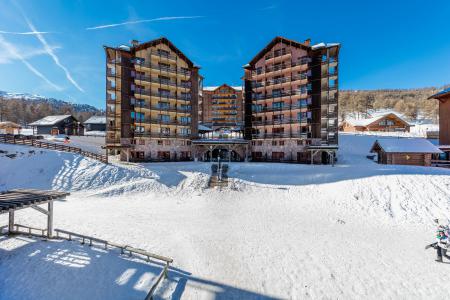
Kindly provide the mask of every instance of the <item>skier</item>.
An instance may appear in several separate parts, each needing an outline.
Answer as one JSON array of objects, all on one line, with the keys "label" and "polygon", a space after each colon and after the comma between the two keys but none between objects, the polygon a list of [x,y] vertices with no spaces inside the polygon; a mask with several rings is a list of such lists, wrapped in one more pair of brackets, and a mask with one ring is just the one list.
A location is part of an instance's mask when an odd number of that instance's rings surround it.
[{"label": "skier", "polygon": [[450,246],[449,241],[449,239],[444,229],[439,229],[437,236],[437,242],[435,247],[437,251],[437,257],[436,261],[439,262],[443,262],[443,260],[442,256],[445,256],[449,261],[450,257],[447,253],[448,246]]}]

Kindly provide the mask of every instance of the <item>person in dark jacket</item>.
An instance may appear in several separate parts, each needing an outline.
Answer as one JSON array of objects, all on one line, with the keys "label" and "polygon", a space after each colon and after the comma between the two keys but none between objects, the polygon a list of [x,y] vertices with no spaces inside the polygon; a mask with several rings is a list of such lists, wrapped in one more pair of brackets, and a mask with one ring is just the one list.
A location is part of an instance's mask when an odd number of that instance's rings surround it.
[{"label": "person in dark jacket", "polygon": [[449,239],[444,229],[440,230],[439,229],[436,237],[437,241],[436,247],[437,253],[437,257],[436,261],[439,262],[443,262],[443,256],[444,256],[449,260],[450,260],[450,256],[448,254],[447,256],[447,251],[449,244]]}]

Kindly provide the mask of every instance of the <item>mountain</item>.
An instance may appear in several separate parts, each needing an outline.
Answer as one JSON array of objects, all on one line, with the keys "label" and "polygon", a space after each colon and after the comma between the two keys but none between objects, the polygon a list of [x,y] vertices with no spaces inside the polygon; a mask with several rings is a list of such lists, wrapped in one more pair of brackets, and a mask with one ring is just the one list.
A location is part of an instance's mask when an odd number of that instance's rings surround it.
[{"label": "mountain", "polygon": [[93,115],[104,115],[104,111],[88,104],[79,104],[48,97],[26,93],[15,93],[0,91],[0,121],[10,121],[25,125],[32,122],[49,115],[70,114],[74,115],[81,122]]},{"label": "mountain", "polygon": [[412,89],[394,89],[388,90],[384,89],[376,90],[339,90],[339,111],[340,119],[342,120],[351,115],[363,115],[373,110],[394,110],[404,115],[410,120],[427,119],[437,122],[438,112],[438,101],[428,98],[432,95],[445,88],[445,87],[435,87]]}]

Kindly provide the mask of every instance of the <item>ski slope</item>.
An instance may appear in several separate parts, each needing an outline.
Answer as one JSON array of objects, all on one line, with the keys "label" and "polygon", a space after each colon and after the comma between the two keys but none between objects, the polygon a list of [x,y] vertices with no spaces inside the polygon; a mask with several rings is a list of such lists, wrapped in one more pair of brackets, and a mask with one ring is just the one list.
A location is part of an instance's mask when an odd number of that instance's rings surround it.
[{"label": "ski slope", "polygon": [[[424,167],[378,165],[365,157],[377,136],[340,135],[340,150],[336,167],[261,163],[234,163],[230,168],[231,185],[225,189],[207,189],[209,163],[166,163],[105,165],[73,154],[48,151],[27,153],[32,148],[0,144],[0,149],[12,153],[19,152],[14,160],[0,153],[0,190],[21,187],[52,188],[72,191],[67,200],[55,203],[55,227],[95,236],[141,248],[174,258],[174,267],[158,293],[158,297],[166,299],[263,299],[282,298],[305,299],[400,299],[447,298],[450,279],[450,264],[434,263],[435,254],[432,249],[425,251],[423,246],[434,241],[433,217],[450,217],[450,170]],[[8,278],[0,277],[0,299],[103,299],[111,296],[111,291],[115,291],[113,299],[144,299],[146,289],[160,268],[135,261],[127,261],[116,252],[100,253],[74,243],[63,242],[57,245],[24,239],[0,239],[0,274],[9,274]],[[18,213],[18,223],[43,226],[43,217],[32,211],[25,210]],[[52,257],[62,253],[64,263],[80,256],[87,262],[78,267],[57,263]],[[6,284],[21,285],[26,279],[31,286],[26,289],[10,289]],[[57,284],[47,281],[44,275],[62,279]],[[51,291],[47,296],[30,290]],[[6,216],[0,216],[0,224],[6,224]],[[86,291],[96,292],[89,298]]]}]

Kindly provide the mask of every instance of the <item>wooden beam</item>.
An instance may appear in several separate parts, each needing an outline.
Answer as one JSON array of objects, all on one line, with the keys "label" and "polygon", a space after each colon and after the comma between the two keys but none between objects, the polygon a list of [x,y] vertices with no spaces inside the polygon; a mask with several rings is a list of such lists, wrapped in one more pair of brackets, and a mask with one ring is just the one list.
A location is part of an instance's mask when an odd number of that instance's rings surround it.
[{"label": "wooden beam", "polygon": [[48,202],[48,207],[47,224],[47,236],[48,238],[52,238],[53,230],[53,200],[52,200]]},{"label": "wooden beam", "polygon": [[38,206],[33,204],[32,206],[31,204],[31,208],[32,208],[48,216],[49,215],[49,211],[46,210]]},{"label": "wooden beam", "polygon": [[14,230],[14,209],[10,209],[9,212],[9,220],[8,229],[9,233],[12,233]]}]

